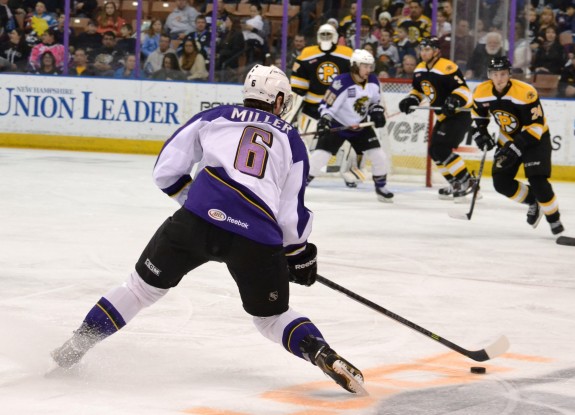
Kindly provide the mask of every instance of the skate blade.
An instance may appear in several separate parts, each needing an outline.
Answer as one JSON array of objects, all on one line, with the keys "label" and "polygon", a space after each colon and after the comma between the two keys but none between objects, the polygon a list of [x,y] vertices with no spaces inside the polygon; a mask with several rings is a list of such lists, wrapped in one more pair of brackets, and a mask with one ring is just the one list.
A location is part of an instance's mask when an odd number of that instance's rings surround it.
[{"label": "skate blade", "polygon": [[377,195],[378,202],[379,201],[385,203],[394,203],[394,201],[393,197],[391,198],[386,198],[380,195]]},{"label": "skate blade", "polygon": [[540,209],[538,218],[537,218],[535,222],[531,225],[533,229],[537,228],[544,214],[542,210],[543,209]]},{"label": "skate blade", "polygon": [[451,195],[438,195],[438,198],[441,200],[453,200],[453,196]]},{"label": "skate blade", "polygon": [[345,377],[348,383],[348,388],[356,394],[360,396],[368,396],[369,394],[367,390],[363,386],[363,379],[359,379],[350,372],[345,364],[338,360],[333,363],[333,367],[334,371],[340,375]]}]

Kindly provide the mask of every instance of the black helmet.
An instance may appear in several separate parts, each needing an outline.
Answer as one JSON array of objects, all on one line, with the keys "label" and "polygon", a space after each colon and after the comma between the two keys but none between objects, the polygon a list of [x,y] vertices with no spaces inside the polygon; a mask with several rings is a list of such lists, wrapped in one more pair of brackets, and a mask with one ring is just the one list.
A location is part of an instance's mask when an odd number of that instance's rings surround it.
[{"label": "black helmet", "polygon": [[491,71],[496,71],[507,70],[511,72],[512,65],[511,64],[507,57],[503,56],[498,56],[500,57],[494,57],[490,59],[488,66],[488,70]]},{"label": "black helmet", "polygon": [[431,37],[426,37],[422,39],[419,45],[421,47],[430,47],[435,49],[439,49],[440,47],[439,40],[438,38],[434,36],[429,36]]}]

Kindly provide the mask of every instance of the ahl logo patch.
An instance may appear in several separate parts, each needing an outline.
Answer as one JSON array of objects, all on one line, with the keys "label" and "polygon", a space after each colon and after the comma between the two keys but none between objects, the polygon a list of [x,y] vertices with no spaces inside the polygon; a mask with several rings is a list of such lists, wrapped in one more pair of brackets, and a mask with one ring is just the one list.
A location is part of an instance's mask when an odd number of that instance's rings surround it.
[{"label": "ahl logo patch", "polygon": [[213,219],[219,221],[226,221],[227,217],[227,215],[222,211],[218,209],[211,209],[208,211],[208,215]]},{"label": "ahl logo patch", "polygon": [[276,291],[274,291],[269,293],[269,301],[271,301],[272,302],[277,300],[279,296],[278,292]]}]

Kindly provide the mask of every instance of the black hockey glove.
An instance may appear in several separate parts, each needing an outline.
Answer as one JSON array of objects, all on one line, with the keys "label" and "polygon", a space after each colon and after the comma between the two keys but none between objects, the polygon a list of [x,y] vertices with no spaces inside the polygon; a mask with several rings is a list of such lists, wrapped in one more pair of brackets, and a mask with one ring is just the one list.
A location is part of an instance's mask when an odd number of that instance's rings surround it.
[{"label": "black hockey glove", "polygon": [[463,99],[455,95],[449,95],[446,99],[443,105],[441,110],[443,115],[447,117],[451,117],[457,113],[457,109],[464,105]]},{"label": "black hockey glove", "polygon": [[522,155],[522,153],[518,146],[514,143],[508,140],[503,147],[496,151],[495,156],[495,168],[502,170],[512,167],[519,159]]},{"label": "black hockey glove", "polygon": [[486,127],[472,127],[471,131],[471,135],[473,139],[479,148],[483,151],[487,150],[488,151],[495,147],[495,142],[488,132]]},{"label": "black hockey glove", "polygon": [[385,111],[383,107],[380,105],[375,105],[370,108],[369,113],[370,119],[374,124],[375,128],[382,128],[385,126],[386,122],[384,111]]},{"label": "black hockey glove", "polygon": [[410,95],[409,96],[400,101],[399,106],[400,111],[406,114],[411,114],[414,110],[409,108],[411,107],[420,105],[419,104],[419,100],[415,97],[416,96]]},{"label": "black hockey glove", "polygon": [[305,250],[298,254],[293,256],[287,256],[286,258],[288,263],[290,274],[290,282],[292,282],[307,286],[311,286],[316,281],[317,271],[317,249],[315,245],[311,243],[307,243]]},{"label": "black hockey glove", "polygon": [[318,123],[317,128],[317,136],[320,137],[328,135],[330,131],[331,125],[332,117],[328,115],[323,115],[325,116],[322,116]]}]

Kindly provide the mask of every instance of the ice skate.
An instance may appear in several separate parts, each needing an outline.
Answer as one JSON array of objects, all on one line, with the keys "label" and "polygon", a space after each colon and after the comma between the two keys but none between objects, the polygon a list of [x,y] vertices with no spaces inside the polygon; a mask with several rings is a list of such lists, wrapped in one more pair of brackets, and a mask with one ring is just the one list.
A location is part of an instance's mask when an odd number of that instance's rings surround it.
[{"label": "ice skate", "polygon": [[[476,178],[468,175],[467,178],[460,181],[455,181],[453,184],[453,199],[455,203],[466,203],[466,196],[474,191],[476,186],[478,185]],[[478,193],[478,199],[480,198]]]},{"label": "ice skate", "polygon": [[543,213],[538,203],[534,202],[535,203],[529,204],[527,215],[527,223],[533,227],[533,229],[537,227],[543,215]]},{"label": "ice skate", "polygon": [[561,222],[558,219],[558,221],[550,223],[551,230],[552,234],[558,236],[564,232],[564,228]]},{"label": "ice skate", "polygon": [[323,372],[334,380],[338,384],[349,392],[364,395],[368,395],[368,393],[363,386],[364,380],[361,371],[340,356],[328,346],[324,345],[318,352],[315,358],[315,363]]},{"label": "ice skate", "polygon": [[451,200],[453,197],[453,187],[450,185],[439,189],[438,192],[439,199],[444,200]]},{"label": "ice skate", "polygon": [[393,203],[394,194],[387,189],[385,185],[384,187],[376,187],[375,190],[378,200],[385,203]]},{"label": "ice skate", "polygon": [[93,347],[99,340],[96,335],[89,333],[89,331],[81,328],[75,332],[73,336],[63,344],[63,345],[51,352],[51,356],[58,366],[64,369],[68,369],[74,366],[78,363],[91,347]]}]

